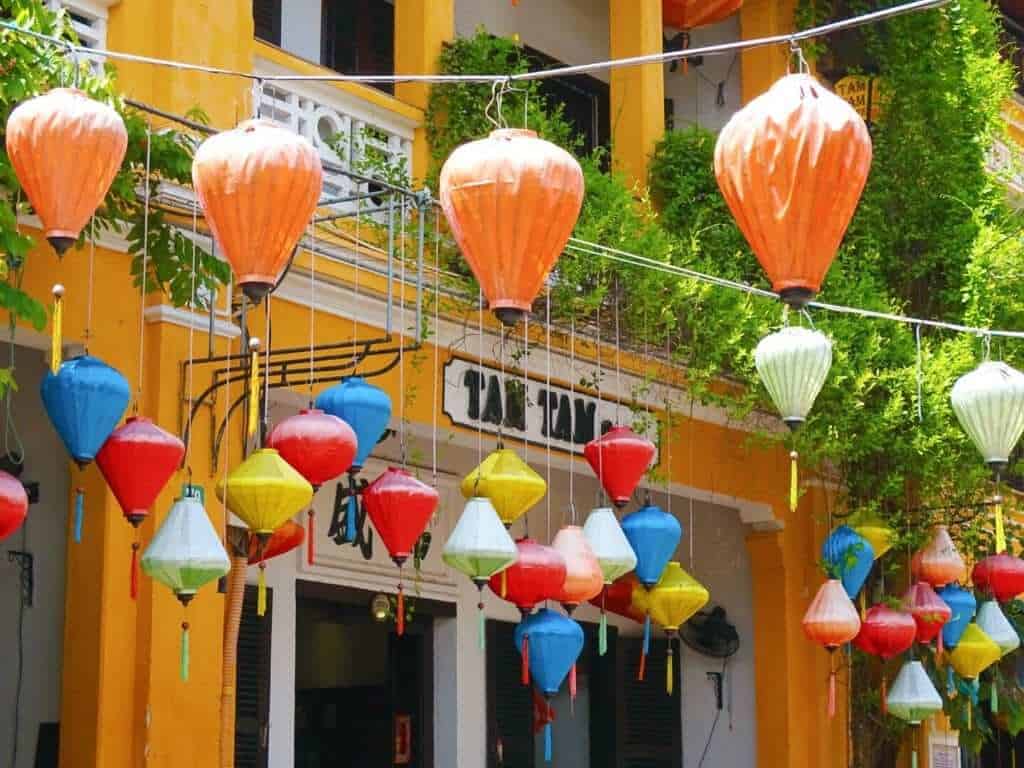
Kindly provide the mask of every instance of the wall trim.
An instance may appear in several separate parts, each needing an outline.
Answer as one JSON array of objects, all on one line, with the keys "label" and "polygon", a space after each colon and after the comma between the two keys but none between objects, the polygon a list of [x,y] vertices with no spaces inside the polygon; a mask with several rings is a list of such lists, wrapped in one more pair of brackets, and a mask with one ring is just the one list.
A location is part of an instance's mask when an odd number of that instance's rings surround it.
[{"label": "wall trim", "polygon": [[[166,304],[160,304],[147,307],[144,312],[144,318],[147,323],[167,323],[201,331],[205,333],[209,331],[209,316]],[[232,339],[237,338],[241,335],[240,327],[230,322],[218,318],[215,320],[214,329],[215,335]]]}]

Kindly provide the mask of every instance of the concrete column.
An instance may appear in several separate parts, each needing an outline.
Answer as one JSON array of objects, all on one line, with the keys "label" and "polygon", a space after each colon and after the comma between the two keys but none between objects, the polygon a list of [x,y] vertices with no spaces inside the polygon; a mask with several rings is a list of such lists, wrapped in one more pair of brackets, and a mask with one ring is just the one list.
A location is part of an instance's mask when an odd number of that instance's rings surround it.
[{"label": "concrete column", "polygon": [[[664,116],[664,66],[660,64],[612,69],[610,92],[613,166],[633,183],[646,184],[649,158],[665,129]],[[619,58],[660,52],[663,46],[661,0],[609,0],[610,58]]]}]

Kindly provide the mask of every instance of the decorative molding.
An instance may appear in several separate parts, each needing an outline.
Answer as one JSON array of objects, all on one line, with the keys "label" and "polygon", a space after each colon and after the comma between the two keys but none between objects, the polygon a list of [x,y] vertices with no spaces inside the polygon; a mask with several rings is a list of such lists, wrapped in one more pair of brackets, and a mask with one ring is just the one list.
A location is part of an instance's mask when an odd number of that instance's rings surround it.
[{"label": "decorative molding", "polygon": [[[146,323],[167,323],[205,332],[209,332],[209,315],[195,312],[165,304],[148,306],[143,313]],[[214,333],[218,336],[234,339],[241,335],[241,329],[233,323],[216,318],[214,325]]]}]

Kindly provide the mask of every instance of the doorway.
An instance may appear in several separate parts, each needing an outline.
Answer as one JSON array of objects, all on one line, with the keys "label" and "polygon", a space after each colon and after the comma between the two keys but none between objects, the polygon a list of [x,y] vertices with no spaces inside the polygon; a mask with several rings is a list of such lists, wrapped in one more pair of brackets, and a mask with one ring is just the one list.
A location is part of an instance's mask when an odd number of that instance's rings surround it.
[{"label": "doorway", "polygon": [[433,614],[426,601],[406,599],[413,609],[401,638],[396,635],[392,620],[378,621],[371,613],[372,592],[299,581],[296,606],[295,768],[379,768],[383,766],[433,768]]}]

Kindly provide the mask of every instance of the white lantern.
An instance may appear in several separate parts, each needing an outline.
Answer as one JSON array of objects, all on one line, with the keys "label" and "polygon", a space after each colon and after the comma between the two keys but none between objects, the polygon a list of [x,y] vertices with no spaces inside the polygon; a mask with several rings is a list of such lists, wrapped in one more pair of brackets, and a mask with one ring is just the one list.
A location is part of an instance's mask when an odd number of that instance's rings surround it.
[{"label": "white lantern", "polygon": [[600,565],[605,585],[609,585],[635,568],[637,561],[637,557],[612,509],[607,507],[593,509],[583,526],[584,535]]},{"label": "white lantern", "polygon": [[754,352],[755,364],[759,375],[783,420],[791,429],[795,429],[803,423],[823,385],[832,363],[832,343],[822,332],[799,327],[786,327],[767,336],[760,341]]},{"label": "white lantern", "polygon": [[905,663],[898,674],[889,691],[887,699],[887,709],[890,714],[910,724],[915,725],[942,710],[942,699],[920,661],[911,659]]},{"label": "white lantern", "polygon": [[1002,362],[987,361],[958,379],[952,388],[951,401],[953,409],[961,425],[981,453],[986,463],[997,471],[1005,467],[1013,450],[1024,431],[1024,374]]},{"label": "white lantern", "polygon": [[152,539],[141,559],[141,566],[144,573],[167,586],[183,604],[187,604],[202,586],[225,575],[231,567],[229,558],[203,506],[197,498],[186,497],[176,500]]},{"label": "white lantern", "polygon": [[976,619],[977,625],[997,644],[1003,657],[1020,647],[1020,639],[1016,631],[1005,615],[996,601],[992,600],[983,603],[978,609]]}]

